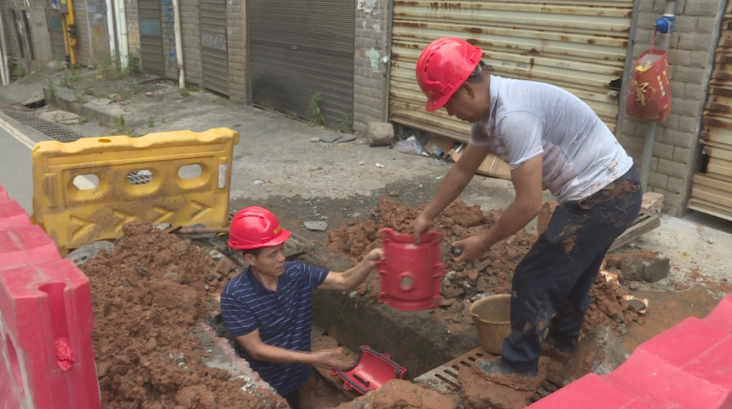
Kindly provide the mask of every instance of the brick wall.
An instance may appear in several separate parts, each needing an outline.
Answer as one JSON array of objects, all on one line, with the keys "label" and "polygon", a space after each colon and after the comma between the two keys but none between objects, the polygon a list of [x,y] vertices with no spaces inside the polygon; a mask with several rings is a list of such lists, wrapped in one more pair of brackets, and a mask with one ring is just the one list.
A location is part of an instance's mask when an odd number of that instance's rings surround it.
[{"label": "brick wall", "polygon": [[[699,141],[701,118],[706,100],[706,93],[713,65],[714,53],[726,0],[678,0],[676,8],[675,32],[671,37],[669,45],[669,56],[673,105],[672,112],[668,120],[659,126],[657,130],[648,185],[648,190],[664,194],[665,211],[670,215],[679,216],[685,214],[691,187],[691,178],[700,168],[700,146]],[[662,15],[666,4],[666,0],[641,0],[633,59],[635,63],[640,53],[648,49],[656,19]],[[640,168],[645,137],[648,127],[647,123],[626,117],[619,140]],[[663,45],[661,38],[656,44]]]},{"label": "brick wall", "polygon": [[385,98],[387,63],[383,61],[389,49],[387,30],[389,12],[387,0],[356,0],[356,11],[354,76],[354,131],[364,134],[367,132],[367,126],[369,122],[385,122],[384,111],[389,98]]},{"label": "brick wall", "polygon": [[228,0],[227,5],[227,45],[229,64],[230,100],[234,102],[241,103],[247,102],[246,73],[245,64],[246,60],[245,23],[245,16],[243,0]]},{"label": "brick wall", "polygon": [[181,25],[183,45],[183,52],[186,81],[200,85],[202,84],[201,56],[200,51],[200,32],[198,20],[198,15],[199,11],[198,0],[180,0]]}]

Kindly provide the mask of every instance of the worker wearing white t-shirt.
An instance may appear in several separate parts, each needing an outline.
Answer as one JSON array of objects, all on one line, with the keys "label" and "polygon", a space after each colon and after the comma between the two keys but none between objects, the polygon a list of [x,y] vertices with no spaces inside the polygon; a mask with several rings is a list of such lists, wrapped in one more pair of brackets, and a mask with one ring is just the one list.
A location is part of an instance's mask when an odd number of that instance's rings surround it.
[{"label": "worker wearing white t-shirt", "polygon": [[452,244],[463,252],[456,260],[461,263],[483,258],[492,245],[516,233],[537,216],[542,206],[543,190],[548,189],[560,202],[547,228],[517,267],[512,281],[511,323],[513,332],[504,340],[501,359],[494,361],[479,361],[479,366],[489,373],[536,376],[545,330],[549,328],[545,346],[562,356],[574,351],[589,302],[588,294],[610,246],[617,237],[630,226],[639,213],[642,196],[641,188],[633,162],[608,128],[588,106],[574,95],[558,87],[537,82],[506,79],[490,75],[481,60],[482,50],[456,38],[441,38],[430,44],[422,53],[417,64],[417,81],[428,99],[426,110],[431,111],[444,107],[449,115],[473,123],[470,142],[461,158],[449,172],[433,198],[410,227],[416,239],[429,228],[430,222],[461,194],[489,153],[493,152],[509,164],[517,197],[492,227],[481,234]]}]

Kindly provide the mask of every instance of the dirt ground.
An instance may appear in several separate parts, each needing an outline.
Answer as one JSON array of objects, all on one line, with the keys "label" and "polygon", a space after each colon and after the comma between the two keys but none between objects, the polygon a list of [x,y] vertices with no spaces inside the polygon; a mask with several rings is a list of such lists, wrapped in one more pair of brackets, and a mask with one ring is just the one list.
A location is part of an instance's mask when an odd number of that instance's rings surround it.
[{"label": "dirt ground", "polygon": [[415,384],[402,380],[393,380],[384,384],[380,390],[368,394],[351,402],[347,402],[340,405],[336,409],[421,409],[456,409],[456,404],[454,398],[442,395],[436,392]]},{"label": "dirt ground", "polygon": [[198,408],[260,408],[285,407],[281,397],[262,389],[253,394],[243,394],[244,380],[234,379],[228,371],[206,367],[204,363],[207,354],[198,340],[190,335],[198,321],[213,308],[208,301],[221,290],[234,266],[225,262],[217,262],[187,241],[153,228],[148,223],[132,222],[124,225],[124,236],[109,255],[105,251],[81,267],[90,280],[95,323],[92,339],[95,351],[103,408],[193,409]]},{"label": "dirt ground", "polygon": [[[434,220],[433,228],[442,232],[444,239],[441,245],[442,254],[450,272],[442,282],[441,291],[443,299],[435,315],[440,319],[463,325],[472,325],[472,320],[466,312],[467,303],[484,294],[511,294],[511,280],[516,266],[538,237],[524,230],[493,246],[485,258],[475,262],[463,264],[455,263],[449,255],[449,247],[451,243],[479,233],[490,227],[500,217],[501,211],[497,210],[484,214],[479,206],[469,206],[459,200],[453,203]],[[344,226],[330,232],[329,249],[339,252],[354,262],[358,261],[372,249],[382,245],[378,234],[381,229],[389,227],[404,233],[407,227],[418,215],[422,207],[410,207],[386,197],[381,197],[372,219],[361,222],[350,221]],[[638,321],[638,315],[628,309],[628,304],[623,298],[626,293],[620,285],[599,276],[590,294],[592,301],[583,329],[584,333],[600,325],[607,325],[620,331]],[[374,302],[379,292],[380,277],[376,271],[358,289],[359,294],[368,296]]]}]

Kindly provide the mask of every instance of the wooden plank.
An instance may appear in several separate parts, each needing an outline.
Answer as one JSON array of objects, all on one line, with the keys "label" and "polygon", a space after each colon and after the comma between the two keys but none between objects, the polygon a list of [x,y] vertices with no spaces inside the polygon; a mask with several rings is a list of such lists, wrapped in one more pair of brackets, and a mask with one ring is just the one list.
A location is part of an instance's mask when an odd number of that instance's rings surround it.
[{"label": "wooden plank", "polygon": [[711,160],[707,167],[707,173],[716,177],[721,178],[732,178],[732,167],[728,167],[713,163],[712,164]]},{"label": "wooden plank", "polygon": [[692,197],[698,199],[704,200],[704,201],[716,204],[723,208],[732,210],[732,194],[724,192],[704,186],[697,185],[695,184],[692,189]]},{"label": "wooden plank", "polygon": [[728,179],[718,178],[703,174],[697,173],[693,178],[694,187],[700,186],[704,186],[708,188],[725,192],[732,193],[732,179]]},{"label": "wooden plank", "polygon": [[715,133],[709,133],[709,141],[723,145],[728,145],[732,150],[732,135],[722,134],[714,132]]},{"label": "wooden plank", "polygon": [[720,158],[710,158],[710,163],[712,163],[721,166],[732,168],[732,161],[727,161]]},{"label": "wooden plank", "polygon": [[705,152],[711,156],[711,157],[716,158],[722,159],[728,161],[732,161],[732,150],[721,148],[715,144],[706,144]]},{"label": "wooden plank", "polygon": [[700,199],[691,198],[688,208],[703,213],[719,218],[727,220],[732,222],[732,211],[722,209],[717,206],[713,204]]},{"label": "wooden plank", "polygon": [[[492,153],[490,153],[483,162],[476,172],[477,174],[494,177],[507,180],[511,180],[511,175],[509,165]],[[458,152],[454,150],[449,152],[450,157],[456,162],[460,159],[464,151]]]},{"label": "wooden plank", "polygon": [[636,222],[614,241],[609,250],[611,251],[629,243],[647,233],[661,226],[660,215],[655,215],[651,216],[647,215],[641,215],[636,220]]}]

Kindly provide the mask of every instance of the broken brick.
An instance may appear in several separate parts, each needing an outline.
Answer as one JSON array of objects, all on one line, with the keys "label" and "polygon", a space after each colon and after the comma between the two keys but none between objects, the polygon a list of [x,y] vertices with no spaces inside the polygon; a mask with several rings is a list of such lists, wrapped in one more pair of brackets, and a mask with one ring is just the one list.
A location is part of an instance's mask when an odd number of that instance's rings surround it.
[{"label": "broken brick", "polygon": [[670,271],[670,260],[666,257],[660,254],[653,252],[640,252],[626,255],[623,259],[621,265],[621,271],[624,279],[631,281],[638,281],[655,282],[667,277]]},{"label": "broken brick", "polygon": [[609,253],[608,253],[605,258],[605,269],[614,268],[620,269],[623,258],[623,256],[619,254]]},{"label": "broken brick", "polygon": [[641,209],[641,213],[651,215],[660,215],[663,209],[663,201],[664,197],[662,194],[653,192],[648,192],[643,194],[642,199]]},{"label": "broken brick", "polygon": [[368,124],[368,138],[369,146],[373,147],[378,146],[388,146],[392,144],[394,140],[394,126],[390,123],[385,123],[373,122]]}]

